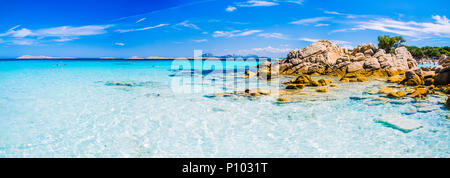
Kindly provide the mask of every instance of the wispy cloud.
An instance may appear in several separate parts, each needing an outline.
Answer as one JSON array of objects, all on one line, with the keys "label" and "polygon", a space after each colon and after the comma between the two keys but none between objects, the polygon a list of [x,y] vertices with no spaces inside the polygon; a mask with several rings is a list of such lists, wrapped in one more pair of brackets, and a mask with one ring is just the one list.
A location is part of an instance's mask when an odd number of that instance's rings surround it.
[{"label": "wispy cloud", "polygon": [[175,25],[175,27],[180,26],[181,26],[193,29],[200,30],[200,29],[197,25],[190,23],[189,24],[189,20],[186,20],[182,22]]},{"label": "wispy cloud", "polygon": [[374,17],[373,15],[361,15],[351,14],[338,12],[334,11],[329,11],[325,10],[322,12],[326,14],[335,15],[344,16],[349,19],[363,18],[367,18]]},{"label": "wispy cloud", "polygon": [[115,45],[118,46],[125,46],[125,44],[120,42],[116,42]]},{"label": "wispy cloud", "polygon": [[281,4],[279,3],[292,3],[300,5],[302,5],[304,0],[246,0],[248,1],[234,3],[234,6],[228,6],[225,11],[232,12],[238,9],[235,7],[264,7],[277,6]]},{"label": "wispy cloud", "polygon": [[142,28],[134,29],[120,29],[116,30],[116,32],[123,33],[138,31],[143,31],[147,30],[161,27],[167,26],[170,24],[159,24],[159,25]]},{"label": "wispy cloud", "polygon": [[302,5],[304,1],[305,0],[286,0],[288,1],[284,1],[287,2],[297,4]]},{"label": "wispy cloud", "polygon": [[332,17],[317,17],[313,18],[303,19],[291,22],[290,24],[307,25],[319,22],[326,21],[332,19]]},{"label": "wispy cloud", "polygon": [[282,39],[286,39],[285,35],[284,35],[281,33],[262,33],[258,35],[258,36],[266,38],[271,38]]},{"label": "wispy cloud", "polygon": [[450,20],[445,16],[436,15],[431,17],[436,22],[425,22],[405,21],[395,20],[388,18],[378,18],[365,21],[359,21],[355,22],[356,25],[351,28],[347,29],[341,29],[333,31],[334,32],[356,31],[361,30],[373,30],[391,33],[406,36],[417,38],[434,37],[432,36],[445,37],[450,37]]},{"label": "wispy cloud", "polygon": [[313,26],[317,27],[321,27],[328,26],[331,24],[317,24]]},{"label": "wispy cloud", "polygon": [[[351,42],[340,40],[328,40],[330,41],[337,44],[342,45],[346,45],[351,44]],[[320,39],[306,38],[301,38],[298,40],[309,42],[315,42],[320,41]]]},{"label": "wispy cloud", "polygon": [[316,42],[320,40],[321,39],[304,38],[300,38],[299,40],[309,42]]},{"label": "wispy cloud", "polygon": [[11,44],[12,43],[16,45],[31,45],[36,42],[34,41],[36,40],[30,39],[22,38],[24,39],[17,39],[11,40]]},{"label": "wispy cloud", "polygon": [[246,49],[238,50],[236,53],[240,55],[258,54],[267,55],[276,54],[280,54],[284,55],[284,53],[286,53],[292,50],[291,48],[275,48],[271,46],[267,46],[269,47],[259,48]]},{"label": "wispy cloud", "polygon": [[16,26],[8,30],[7,32],[3,33],[0,34],[0,37],[6,36],[22,38],[28,36],[32,34],[32,31],[28,29],[24,28],[23,28],[19,30],[14,30],[16,29],[21,26],[19,25],[17,26]]},{"label": "wispy cloud", "polygon": [[[328,40],[334,43],[339,45],[340,47],[348,49],[353,49],[353,46],[351,46],[352,42],[340,40]],[[306,38],[301,38],[298,40],[314,43],[320,41],[320,39]]]},{"label": "wispy cloud", "polygon": [[138,23],[139,23],[145,20],[146,20],[145,16],[144,18],[142,18],[135,22]]},{"label": "wispy cloud", "polygon": [[63,37],[59,38],[52,41],[61,42],[65,42],[75,40],[80,38],[77,37]]},{"label": "wispy cloud", "polygon": [[236,6],[243,7],[257,7],[270,6],[274,6],[278,5],[278,3],[270,1],[256,0],[250,0],[242,3],[238,3],[238,5]]},{"label": "wispy cloud", "polygon": [[341,15],[343,14],[335,11],[324,11],[325,14],[340,15]]},{"label": "wispy cloud", "polygon": [[236,10],[237,10],[237,8],[233,6],[228,6],[225,10],[228,12],[232,12]]},{"label": "wispy cloud", "polygon": [[32,34],[41,37],[68,37],[87,36],[103,34],[104,34],[108,31],[104,30],[111,27],[114,25],[91,25],[87,26],[75,27],[69,26],[65,26],[52,28],[42,29],[38,30]]},{"label": "wispy cloud", "polygon": [[339,40],[332,40],[330,41],[339,45],[346,45],[351,44],[351,42]]},{"label": "wispy cloud", "polygon": [[114,25],[92,25],[76,27],[69,26],[65,26],[32,30],[25,28],[19,29],[20,25],[10,28],[7,32],[0,34],[0,37],[5,37],[10,38],[8,42],[19,45],[29,45],[34,44],[37,40],[41,40],[49,37],[58,39],[53,39],[53,41],[62,42],[78,39],[82,36],[100,35],[101,34],[107,33],[106,29],[111,27]]},{"label": "wispy cloud", "polygon": [[201,43],[209,41],[206,39],[200,39],[198,40],[193,40],[194,42]]},{"label": "wispy cloud", "polygon": [[234,37],[248,36],[253,34],[262,32],[262,30],[245,30],[243,31],[239,30],[236,30],[232,31],[216,31],[213,33],[213,37],[225,37],[229,38]]}]

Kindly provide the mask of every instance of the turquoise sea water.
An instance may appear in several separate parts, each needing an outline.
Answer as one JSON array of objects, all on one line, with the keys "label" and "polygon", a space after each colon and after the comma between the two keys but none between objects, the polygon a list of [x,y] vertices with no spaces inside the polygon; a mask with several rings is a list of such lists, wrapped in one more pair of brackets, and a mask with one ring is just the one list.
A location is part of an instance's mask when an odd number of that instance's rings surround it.
[{"label": "turquoise sea water", "polygon": [[[316,93],[313,88],[304,89],[297,102],[287,103],[276,103],[277,96],[264,96],[259,98],[237,97],[213,97],[214,93],[240,91],[249,88],[256,88],[277,90],[281,85],[279,81],[265,82],[255,78],[247,79],[240,78],[246,68],[255,71],[256,61],[238,62],[209,61],[204,63],[197,61],[142,61],[108,61],[34,60],[20,61],[0,61],[0,157],[450,157],[450,127],[449,112],[442,103],[447,96],[431,96],[426,100],[417,102],[411,99],[389,100],[382,104],[371,101],[372,94],[387,84],[383,81],[373,80],[363,83],[337,83],[338,78],[332,78],[338,87],[329,89],[330,93]],[[386,117],[400,117],[418,122],[423,127],[407,133],[376,121]],[[122,86],[110,85],[114,81],[132,82],[134,86]],[[281,79],[287,80],[288,76]]]}]

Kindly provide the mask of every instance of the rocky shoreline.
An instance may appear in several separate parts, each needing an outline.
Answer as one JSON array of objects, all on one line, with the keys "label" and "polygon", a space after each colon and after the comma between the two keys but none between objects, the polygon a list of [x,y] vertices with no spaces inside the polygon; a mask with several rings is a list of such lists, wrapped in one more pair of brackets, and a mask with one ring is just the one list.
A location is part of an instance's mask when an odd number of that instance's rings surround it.
[{"label": "rocky shoreline", "polygon": [[[326,93],[330,87],[336,87],[340,83],[355,82],[366,82],[369,78],[387,82],[386,85],[395,84],[395,87],[385,87],[380,89],[377,94],[381,95],[378,100],[382,101],[388,98],[393,99],[401,99],[406,97],[413,98],[417,100],[426,99],[428,95],[434,95],[447,96],[447,101],[442,102],[449,107],[450,101],[448,98],[450,91],[449,85],[450,81],[449,75],[450,69],[450,57],[443,55],[439,60],[437,67],[429,67],[419,68],[416,61],[405,47],[396,48],[392,53],[388,53],[372,44],[361,45],[352,50],[341,48],[338,45],[326,40],[321,40],[302,49],[292,51],[288,54],[286,59],[279,62],[270,63],[266,61],[257,66],[258,70],[255,76],[262,80],[276,80],[282,76],[297,76],[294,79],[281,82],[285,89],[273,92],[279,95],[278,102],[290,102],[295,100],[289,96],[296,95],[296,91],[301,90],[307,87],[317,87],[313,90],[319,93]],[[221,93],[221,96],[237,95],[241,96],[256,97],[270,95],[270,92],[253,89],[248,89],[243,92],[235,91],[237,92],[227,94]],[[338,83],[333,83],[331,79],[323,78],[319,80],[315,80],[310,76],[336,77],[340,78]],[[255,75],[247,70],[244,78],[249,78]]]}]

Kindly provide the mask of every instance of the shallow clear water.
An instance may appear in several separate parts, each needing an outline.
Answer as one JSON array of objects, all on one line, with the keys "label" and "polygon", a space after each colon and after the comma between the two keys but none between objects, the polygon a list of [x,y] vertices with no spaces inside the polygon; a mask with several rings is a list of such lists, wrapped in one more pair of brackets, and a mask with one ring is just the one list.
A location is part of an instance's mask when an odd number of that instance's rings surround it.
[{"label": "shallow clear water", "polygon": [[[442,103],[447,96],[430,96],[426,101],[391,100],[382,105],[364,98],[374,96],[368,94],[387,84],[382,81],[373,80],[363,83],[339,83],[337,88],[329,88],[330,92],[325,94],[316,93],[310,88],[303,90],[297,102],[283,104],[276,102],[277,96],[267,96],[253,99],[245,97],[210,97],[210,95],[221,92],[243,91],[247,88],[277,89],[280,81],[266,82],[255,79],[248,80],[232,76],[241,76],[246,68],[253,70],[257,62],[227,62],[225,67],[220,61],[210,61],[203,64],[191,61],[177,62],[185,66],[174,65],[171,61],[83,61],[32,60],[28,61],[0,61],[0,157],[450,157],[450,122],[447,118],[449,113]],[[377,122],[380,117],[405,117],[421,124],[422,128],[406,133]],[[112,86],[106,84],[113,81],[134,82],[135,86]],[[202,67],[209,70],[201,72]]]}]

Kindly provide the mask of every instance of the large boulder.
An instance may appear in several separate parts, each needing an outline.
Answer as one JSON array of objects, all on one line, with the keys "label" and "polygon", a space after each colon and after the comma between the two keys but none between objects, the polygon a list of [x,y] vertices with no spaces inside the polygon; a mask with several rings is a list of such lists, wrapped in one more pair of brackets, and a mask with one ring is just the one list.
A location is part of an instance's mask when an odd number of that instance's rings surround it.
[{"label": "large boulder", "polygon": [[259,79],[263,79],[268,80],[276,79],[278,77],[279,71],[279,64],[277,63],[273,63],[266,61],[263,62],[257,66],[258,68],[257,75]]},{"label": "large boulder", "polygon": [[307,47],[300,50],[294,50],[289,53],[286,60],[282,63],[281,68],[288,69],[292,69],[294,70],[289,70],[283,72],[287,74],[298,73],[312,73],[316,72],[321,74],[325,72],[326,67],[329,66],[335,65],[337,60],[347,52],[336,44],[326,40],[322,40],[312,44]]},{"label": "large boulder", "polygon": [[440,72],[436,75],[436,76],[434,80],[434,85],[446,85],[450,84],[450,66],[448,66],[444,68],[438,71]]},{"label": "large boulder", "polygon": [[369,55],[373,55],[374,51],[378,50],[377,49],[377,48],[374,44],[371,43],[362,45],[357,46],[354,50],[353,48],[352,55],[356,55],[357,53],[361,53]]},{"label": "large boulder", "polygon": [[379,63],[377,58],[373,57],[369,58],[364,62],[364,68],[367,69],[377,69],[381,68],[381,67],[380,63]]},{"label": "large boulder", "polygon": [[421,71],[419,70],[413,71],[415,70],[410,70],[405,73],[405,78],[401,83],[405,85],[412,86],[422,85],[424,84],[423,80],[421,76]]},{"label": "large boulder", "polygon": [[372,44],[360,45],[350,53],[345,49],[339,47],[338,45],[326,40],[322,40],[308,46],[300,50],[294,50],[289,53],[286,60],[283,60],[280,66],[281,72],[283,74],[294,74],[298,75],[305,74],[311,74],[315,73],[339,76],[341,77],[348,73],[359,73],[368,76],[374,76],[378,77],[383,76],[393,76],[404,73],[409,70],[413,70],[417,69],[417,63],[408,50],[404,47],[400,47],[394,50],[394,53],[388,53],[381,49],[377,49],[375,45]]},{"label": "large boulder", "polygon": [[400,48],[396,48],[394,53],[397,59],[394,61],[395,67],[401,70],[416,69],[417,67],[417,63],[409,51],[408,51],[406,47],[398,47]]},{"label": "large boulder", "polygon": [[442,55],[439,60],[438,65],[439,63],[439,67],[434,71],[437,73],[434,79],[434,85],[446,85],[450,84],[450,57],[446,56],[447,55]]},{"label": "large boulder", "polygon": [[360,62],[355,62],[348,65],[347,68],[347,72],[350,73],[351,73],[359,71],[363,71],[364,69],[364,63],[366,62],[362,61],[358,61]]},{"label": "large boulder", "polygon": [[438,65],[440,65],[444,67],[448,66],[449,64],[450,66],[450,57],[449,57],[445,55],[441,55],[440,59],[439,57]]}]

